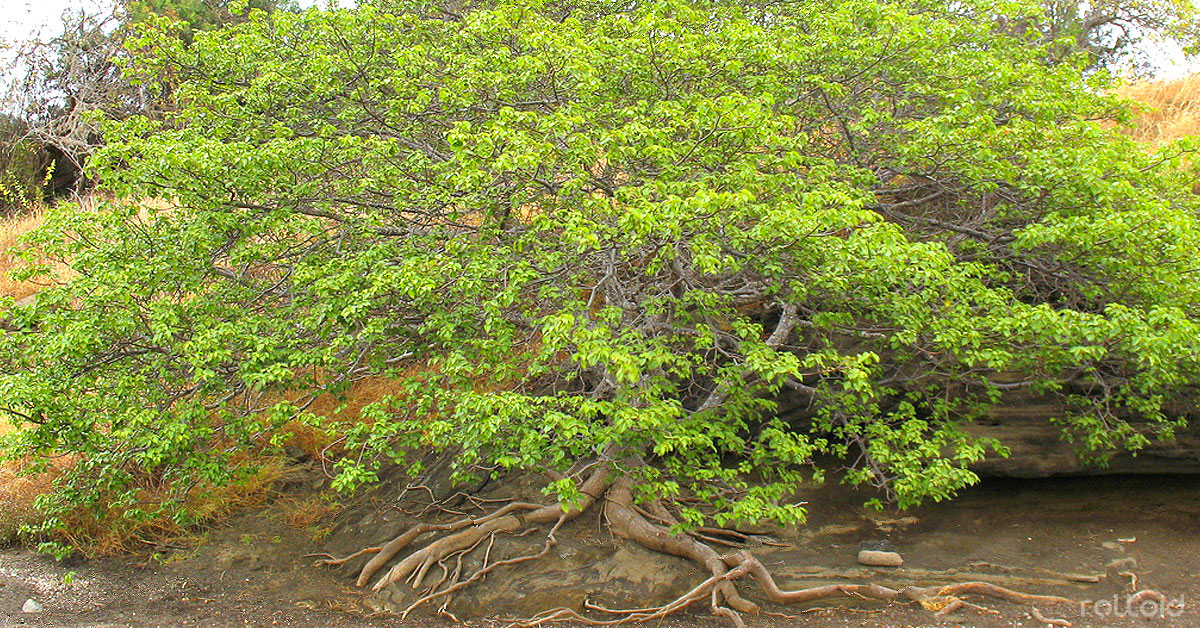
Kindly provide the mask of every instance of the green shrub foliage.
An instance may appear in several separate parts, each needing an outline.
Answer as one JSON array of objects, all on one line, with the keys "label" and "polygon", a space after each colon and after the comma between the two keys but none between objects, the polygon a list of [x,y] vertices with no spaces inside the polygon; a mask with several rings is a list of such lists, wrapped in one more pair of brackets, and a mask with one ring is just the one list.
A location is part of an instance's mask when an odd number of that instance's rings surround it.
[{"label": "green shrub foliage", "polygon": [[[570,501],[587,466],[601,459],[636,477],[643,496],[700,496],[718,519],[796,521],[804,513],[789,499],[797,484],[821,473],[817,459],[848,465],[850,482],[874,484],[903,506],[946,497],[977,479],[967,466],[1005,447],[971,436],[966,426],[1016,388],[1064,399],[1063,435],[1094,456],[1142,446],[1179,428],[1200,376],[1197,201],[1180,166],[1192,148],[1185,142],[1151,156],[1098,121],[1123,119],[1123,105],[1104,94],[1104,77],[1069,64],[1046,66],[1047,45],[996,26],[996,16],[1033,10],[1015,3],[842,0],[754,5],[670,0],[616,6],[525,1],[455,8],[366,3],[356,9],[251,15],[247,23],[196,35],[193,43],[150,31],[138,40],[132,76],[172,81],[177,105],[161,121],[135,117],[111,124],[90,169],[116,199],[160,198],[148,208],[123,202],[55,212],[35,241],[39,251],[70,260],[80,275],[11,315],[27,329],[0,337],[0,398],[10,419],[29,428],[9,437],[8,455],[80,455],[50,510],[113,501],[138,517],[149,508],[132,488],[153,481],[177,495],[230,478],[238,452],[269,446],[278,426],[304,414],[306,395],[370,374],[399,378],[401,394],[366,409],[366,420],[344,428],[337,486],[349,488],[374,479],[378,465],[430,447],[455,450],[463,474],[546,469],[566,474],[546,490]],[[781,394],[801,401],[797,412],[776,413]]]}]

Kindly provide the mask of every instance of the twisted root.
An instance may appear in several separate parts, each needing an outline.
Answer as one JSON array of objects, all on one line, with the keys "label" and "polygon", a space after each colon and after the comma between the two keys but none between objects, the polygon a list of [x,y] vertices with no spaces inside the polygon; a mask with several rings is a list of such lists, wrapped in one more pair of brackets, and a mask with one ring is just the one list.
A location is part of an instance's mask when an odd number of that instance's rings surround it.
[{"label": "twisted root", "polygon": [[[358,573],[357,586],[364,586],[396,556],[425,533],[440,532],[447,534],[405,557],[372,585],[374,591],[404,580],[419,591],[436,566],[441,575],[400,613],[403,619],[419,606],[441,600],[436,614],[453,617],[447,609],[455,594],[500,568],[543,558],[557,543],[556,534],[564,523],[573,520],[603,496],[605,520],[614,534],[651,550],[681,557],[703,565],[711,576],[668,604],[649,608],[613,609],[585,600],[583,611],[605,616],[599,620],[569,608],[553,609],[528,618],[512,620],[512,627],[531,628],[553,622],[572,621],[597,627],[644,622],[659,619],[706,600],[710,611],[739,628],[744,627],[743,614],[758,615],[759,605],[742,597],[736,584],[743,579],[753,581],[767,601],[784,606],[838,597],[852,597],[889,602],[914,602],[939,616],[966,609],[988,614],[996,612],[961,598],[966,595],[981,596],[1021,604],[1048,606],[1077,604],[1073,600],[1056,596],[1027,594],[990,583],[976,581],[924,587],[908,586],[895,589],[873,583],[832,584],[787,591],[780,588],[767,568],[749,551],[741,548],[721,556],[709,543],[740,548],[749,537],[743,533],[714,528],[697,529],[691,534],[673,534],[668,527],[678,524],[669,511],[658,502],[635,506],[630,478],[613,479],[609,466],[600,464],[581,486],[582,502],[570,506],[512,502],[485,516],[462,518],[446,524],[417,523],[383,546],[368,548],[339,560],[328,556],[321,564],[340,565],[358,556],[375,554]],[[551,526],[540,551],[493,562],[491,555],[496,536],[504,534],[521,536],[532,532],[540,525]],[[482,564],[469,574],[464,573],[464,558],[483,546]]]}]

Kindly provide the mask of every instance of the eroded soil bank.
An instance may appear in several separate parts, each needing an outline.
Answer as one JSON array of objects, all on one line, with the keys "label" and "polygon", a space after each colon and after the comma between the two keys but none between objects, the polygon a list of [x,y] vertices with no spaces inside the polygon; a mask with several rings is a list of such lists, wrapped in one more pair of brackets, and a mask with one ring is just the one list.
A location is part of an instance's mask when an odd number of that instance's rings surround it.
[{"label": "eroded soil bank", "polygon": [[[992,481],[965,493],[957,500],[902,513],[870,511],[861,507],[865,496],[836,486],[821,487],[803,496],[810,503],[810,525],[796,532],[763,531],[752,548],[786,588],[855,581],[932,584],[983,580],[1030,592],[1056,594],[1088,602],[1085,608],[1041,608],[1046,617],[1066,619],[1076,626],[1200,626],[1200,478],[1181,476]],[[376,612],[403,608],[412,595],[401,586],[368,596],[350,587],[355,564],[338,571],[316,566],[304,554],[317,551],[336,553],[382,540],[411,524],[429,498],[413,493],[399,503],[384,490],[325,523],[332,530],[324,543],[313,541],[310,532],[285,525],[278,505],[238,517],[193,548],[160,547],[158,555],[61,563],[17,549],[0,552],[0,626],[94,627],[291,626],[298,628],[453,625],[418,611],[405,622]],[[583,598],[612,605],[658,603],[704,579],[700,569],[684,561],[647,552],[612,537],[595,511],[566,527],[552,556],[496,573],[462,593],[448,608],[468,625],[495,625],[498,618],[530,614],[549,605],[578,604]],[[982,615],[968,611],[941,618],[917,607],[848,600],[809,607],[769,608],[778,614],[747,619],[750,626],[1033,627],[1028,606],[978,599],[999,614]],[[1135,574],[1138,588],[1152,588],[1183,607],[1166,608],[1155,617],[1121,616]],[[900,569],[870,568],[855,564],[859,546],[886,542],[906,558]],[[538,532],[496,542],[496,556],[523,553],[543,538]],[[694,614],[676,616],[655,626],[721,626],[698,606]],[[512,497],[533,488],[500,481],[477,492],[482,499]],[[31,599],[41,612],[22,612]],[[742,592],[755,597],[754,585],[745,583]]]}]

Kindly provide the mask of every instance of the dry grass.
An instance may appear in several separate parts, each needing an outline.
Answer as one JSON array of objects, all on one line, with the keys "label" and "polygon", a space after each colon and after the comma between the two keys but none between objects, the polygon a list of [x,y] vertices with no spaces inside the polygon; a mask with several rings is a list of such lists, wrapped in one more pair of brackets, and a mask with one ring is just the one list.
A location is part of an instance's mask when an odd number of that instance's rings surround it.
[{"label": "dry grass", "polygon": [[[0,544],[15,541],[19,527],[37,523],[40,518],[33,505],[37,497],[50,491],[54,480],[61,474],[66,463],[60,464],[50,471],[34,475],[24,476],[20,473],[24,465],[16,461],[0,464]],[[19,246],[21,237],[44,224],[44,207],[30,205],[25,212],[0,219],[0,296],[10,296],[19,300],[34,295],[44,286],[34,281],[16,281],[9,274],[23,263],[11,251]],[[0,436],[15,429],[9,422],[0,419]],[[65,267],[59,267],[59,271],[65,271]]]},{"label": "dry grass", "polygon": [[[12,543],[17,539],[19,529],[25,525],[34,525],[41,520],[34,506],[35,498],[50,491],[54,480],[61,474],[61,468],[34,475],[23,476],[19,474],[23,465],[17,462],[7,462],[0,465],[0,545]],[[10,427],[5,424],[0,430]]]},{"label": "dry grass", "polygon": [[[50,490],[53,481],[59,474],[58,470],[30,476],[23,476],[19,473],[24,465],[14,461],[0,463],[0,544],[9,543],[15,540],[17,532],[22,525],[33,524],[38,521],[38,515],[34,507],[34,499]],[[0,219],[0,294],[20,299],[33,295],[41,287],[32,282],[13,280],[9,275],[19,264],[19,260],[9,251],[18,245],[20,237],[43,225],[43,212],[41,208],[33,208],[27,213]],[[11,432],[14,428],[8,421],[0,420],[0,435]]]},{"label": "dry grass", "polygon": [[390,396],[403,397],[401,380],[372,375],[353,382],[343,395],[321,394],[307,407],[306,412],[323,418],[320,428],[296,420],[284,427],[284,432],[288,435],[287,444],[296,447],[314,460],[326,460],[341,453],[340,433],[343,427],[359,423],[365,420],[361,414],[364,407],[381,401]]},{"label": "dry grass", "polygon": [[21,299],[32,295],[39,290],[40,286],[34,282],[26,281],[15,281],[10,276],[10,272],[19,266],[19,260],[9,251],[18,246],[20,237],[35,229],[43,224],[43,210],[36,208],[28,213],[0,219],[0,295],[8,295],[17,299]]},{"label": "dry grass", "polygon": [[1134,126],[1131,132],[1132,137],[1152,148],[1183,137],[1200,135],[1200,73],[1170,81],[1156,80],[1147,80],[1130,83],[1117,90],[1117,94],[1138,103],[1135,112]]},{"label": "dry grass", "polygon": [[299,529],[307,529],[311,528],[327,516],[340,510],[342,506],[338,502],[334,501],[326,494],[312,496],[304,500],[290,499],[285,502],[283,509],[283,519],[286,525]]},{"label": "dry grass", "polygon": [[[285,463],[279,458],[244,456],[230,464],[246,469],[248,473],[236,481],[218,486],[197,486],[188,492],[181,508],[190,522],[182,523],[174,517],[174,510],[138,521],[129,520],[121,510],[98,513],[82,509],[63,516],[64,528],[55,534],[55,540],[75,548],[88,557],[105,556],[134,551],[144,551],[160,545],[191,545],[197,525],[218,521],[238,511],[264,503],[287,470]],[[139,505],[150,512],[170,497],[170,485],[159,488],[145,487],[139,493]]]}]

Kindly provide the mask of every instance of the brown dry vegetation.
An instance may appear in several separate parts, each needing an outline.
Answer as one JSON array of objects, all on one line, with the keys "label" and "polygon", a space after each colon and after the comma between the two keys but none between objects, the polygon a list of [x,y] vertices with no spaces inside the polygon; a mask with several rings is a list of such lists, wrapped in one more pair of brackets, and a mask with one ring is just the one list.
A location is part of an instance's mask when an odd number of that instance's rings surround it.
[{"label": "brown dry vegetation", "polygon": [[[0,466],[0,546],[14,542],[21,526],[35,524],[39,519],[33,504],[37,497],[48,492],[54,479],[58,474],[58,470],[23,477],[20,473],[20,466],[16,463],[6,463]],[[0,424],[0,432],[9,428],[8,424]]]},{"label": "brown dry vegetation", "polygon": [[327,516],[340,510],[342,506],[339,502],[335,501],[327,494],[319,494],[304,499],[288,498],[283,505],[283,522],[290,527],[298,529],[310,529]]},{"label": "brown dry vegetation", "polygon": [[[341,443],[336,435],[339,425],[350,425],[363,421],[361,413],[366,406],[382,401],[388,396],[401,396],[399,380],[375,376],[355,380],[341,396],[328,393],[320,394],[307,405],[306,412],[325,418],[321,429],[300,421],[293,421],[283,428],[287,436],[287,444],[296,447],[310,458],[324,462],[333,454],[340,453]],[[299,403],[300,398],[291,400]]]},{"label": "brown dry vegetation", "polygon": [[[54,539],[76,548],[89,557],[107,556],[129,551],[149,550],[162,545],[190,544],[195,525],[221,520],[245,508],[259,505],[288,473],[285,462],[275,457],[262,457],[255,459],[234,460],[231,464],[246,471],[245,475],[231,483],[219,486],[198,486],[187,492],[181,509],[191,520],[183,524],[169,513],[136,521],[128,520],[123,512],[99,513],[79,511],[63,517],[65,528],[54,535]],[[171,486],[154,486],[149,483],[140,491],[140,504],[150,511],[171,497]]]},{"label": "brown dry vegetation", "polygon": [[[0,544],[11,542],[20,526],[35,523],[37,516],[33,506],[36,497],[48,491],[57,472],[51,472],[30,476],[20,475],[21,465],[14,462],[0,464]],[[18,246],[20,238],[43,223],[43,212],[41,207],[31,207],[27,213],[0,218],[0,296],[9,296],[20,299],[36,294],[40,286],[29,281],[15,281],[9,274],[19,266],[19,259],[10,251]],[[0,421],[0,435],[9,432],[14,427],[5,421]]]},{"label": "brown dry vegetation", "polygon": [[[66,517],[67,528],[57,539],[84,550],[88,555],[107,555],[134,548],[141,542],[155,542],[187,535],[189,529],[168,517],[152,518],[132,524],[116,511],[110,515],[80,512]],[[286,472],[283,460],[273,457],[234,461],[237,465],[248,470],[245,476],[227,487],[197,487],[188,493],[183,509],[196,523],[225,517],[240,508],[260,503]],[[35,474],[22,474],[25,465],[18,461],[0,463],[0,545],[15,541],[21,526],[35,524],[40,520],[34,504],[37,497],[50,491],[54,482],[73,462],[62,457],[54,463],[49,471]],[[20,300],[34,295],[44,287],[47,280],[17,281],[10,275],[24,264],[18,254],[22,237],[41,226],[45,219],[45,207],[31,206],[21,213],[0,219],[0,295]],[[150,508],[168,498],[169,487],[154,486],[151,481],[142,490],[142,502]],[[71,277],[71,269],[66,264],[51,262],[51,270],[59,279]],[[16,428],[0,419],[0,436]],[[94,207],[93,199],[84,199],[84,205]],[[145,205],[161,206],[161,202],[154,201]]]},{"label": "brown dry vegetation", "polygon": [[38,291],[40,287],[35,283],[27,281],[17,281],[11,278],[10,273],[19,266],[19,261],[11,250],[18,246],[20,238],[42,224],[43,220],[43,212],[41,208],[32,208],[30,212],[0,219],[0,295],[6,295],[11,296],[18,300],[30,296]]},{"label": "brown dry vegetation", "polygon": [[1170,141],[1190,136],[1200,135],[1200,74],[1194,74],[1177,80],[1146,80],[1130,83],[1117,90],[1118,94],[1137,103],[1131,136],[1152,148],[1156,148]]}]

